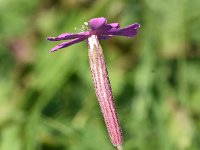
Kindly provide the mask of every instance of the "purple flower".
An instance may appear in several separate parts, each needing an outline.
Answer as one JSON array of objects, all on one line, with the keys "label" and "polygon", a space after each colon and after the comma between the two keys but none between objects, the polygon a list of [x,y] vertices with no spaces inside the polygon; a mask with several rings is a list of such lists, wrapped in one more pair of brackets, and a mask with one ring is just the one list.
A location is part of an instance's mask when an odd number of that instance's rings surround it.
[{"label": "purple flower", "polygon": [[70,41],[64,42],[58,45],[51,49],[51,52],[57,51],[59,49],[67,47],[74,44],[78,43],[87,39],[92,35],[96,35],[100,40],[103,39],[107,39],[113,36],[121,36],[132,37],[136,35],[140,26],[140,24],[136,23],[130,25],[126,27],[121,29],[119,23],[113,23],[107,24],[107,22],[106,18],[102,17],[100,18],[95,18],[91,19],[89,23],[90,25],[90,30],[84,31],[86,32],[81,32],[76,34],[72,33],[64,33],[60,35],[57,37],[48,37],[47,40],[52,41],[68,40]]},{"label": "purple flower", "polygon": [[90,29],[87,29],[87,31],[76,34],[70,33],[66,33],[62,34],[57,37],[49,37],[48,40],[51,41],[70,40],[67,42],[62,43],[51,49],[51,52],[57,51],[59,49],[67,47],[74,44],[82,41],[87,40],[89,51],[88,50],[90,67],[92,73],[95,90],[98,101],[103,115],[104,119],[112,144],[118,148],[118,150],[122,150],[122,145],[123,139],[121,130],[116,109],[115,107],[114,100],[110,83],[106,66],[105,58],[104,57],[102,48],[99,42],[99,39],[107,39],[113,36],[121,36],[132,37],[136,35],[140,26],[138,23],[132,24],[124,28],[120,29],[119,23],[115,23],[107,24],[107,19],[102,17],[100,18],[95,18],[91,19],[89,23],[90,25]]}]

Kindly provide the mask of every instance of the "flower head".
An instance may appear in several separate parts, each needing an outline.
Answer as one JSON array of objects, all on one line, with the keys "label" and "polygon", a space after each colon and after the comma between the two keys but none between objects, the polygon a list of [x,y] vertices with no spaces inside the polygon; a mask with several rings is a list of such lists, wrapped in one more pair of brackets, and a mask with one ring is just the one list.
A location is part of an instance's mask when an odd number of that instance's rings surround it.
[{"label": "flower head", "polygon": [[90,29],[84,32],[76,33],[64,33],[60,35],[57,37],[48,37],[47,40],[52,41],[68,40],[70,41],[64,42],[58,45],[51,49],[51,52],[57,51],[59,49],[64,48],[69,46],[80,42],[85,40],[89,38],[90,36],[95,35],[97,36],[99,40],[107,39],[113,36],[121,36],[132,37],[136,35],[140,26],[140,24],[136,23],[130,25],[124,28],[120,28],[120,27],[119,23],[113,23],[107,24],[107,19],[103,17],[99,17],[101,18],[94,18],[89,21]]}]

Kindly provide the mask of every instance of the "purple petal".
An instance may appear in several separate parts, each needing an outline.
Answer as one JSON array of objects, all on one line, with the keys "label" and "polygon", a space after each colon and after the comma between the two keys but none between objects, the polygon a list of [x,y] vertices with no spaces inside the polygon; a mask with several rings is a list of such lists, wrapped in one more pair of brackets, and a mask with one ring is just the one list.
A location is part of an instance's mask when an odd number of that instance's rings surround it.
[{"label": "purple petal", "polygon": [[116,29],[118,29],[120,27],[119,23],[110,23],[112,24],[107,24],[98,29],[97,31],[101,34],[101,32],[113,31],[111,30]]},{"label": "purple petal", "polygon": [[116,28],[116,29],[120,28],[120,27],[119,23],[110,23],[109,25],[113,27],[111,28]]},{"label": "purple petal", "polygon": [[100,34],[102,33],[100,32],[105,32],[109,31],[113,29],[118,29],[120,27],[119,24],[120,23],[115,23],[107,24],[107,22],[106,18],[102,17],[100,18],[94,18],[90,20],[90,27],[92,31],[95,31],[95,33]]},{"label": "purple petal", "polygon": [[136,35],[138,31],[138,29],[140,26],[140,24],[136,23],[134,24],[133,24],[121,29],[113,29],[107,32],[102,32],[103,35],[116,35],[123,36],[132,37]]},{"label": "purple petal", "polygon": [[90,20],[90,26],[91,30],[96,30],[106,25],[107,21],[106,18],[102,17],[98,18],[94,18]]},{"label": "purple petal", "polygon": [[71,40],[67,42],[64,42],[52,48],[50,52],[54,52],[58,50],[59,49],[64,48],[69,46],[80,42],[86,39],[88,37],[81,37],[83,38],[79,38]]},{"label": "purple petal", "polygon": [[101,40],[105,40],[110,38],[111,37],[113,36],[111,35],[101,35],[97,37],[99,38],[97,39]]},{"label": "purple petal", "polygon": [[57,37],[48,37],[47,40],[52,41],[68,40],[70,39],[81,38],[87,37],[89,34],[89,32],[84,32],[82,33],[75,34],[71,33],[65,33],[61,34]]}]

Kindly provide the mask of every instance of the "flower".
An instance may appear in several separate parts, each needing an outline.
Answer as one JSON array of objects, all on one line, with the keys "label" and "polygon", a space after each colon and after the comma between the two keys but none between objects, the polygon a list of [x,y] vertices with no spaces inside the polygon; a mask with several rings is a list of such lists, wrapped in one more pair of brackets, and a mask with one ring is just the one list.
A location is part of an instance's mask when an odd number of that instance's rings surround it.
[{"label": "flower", "polygon": [[107,22],[106,18],[102,17],[98,18],[94,18],[89,21],[90,27],[90,29],[84,32],[77,33],[64,33],[60,35],[57,37],[48,37],[47,40],[52,41],[68,40],[70,41],[64,42],[56,46],[51,49],[51,52],[57,51],[59,49],[67,47],[74,44],[78,43],[87,39],[92,35],[96,35],[100,41],[101,40],[107,39],[113,36],[121,36],[132,37],[136,35],[140,26],[140,24],[136,23],[130,25],[126,27],[121,29],[119,23],[113,23],[107,24]]},{"label": "flower", "polygon": [[[120,124],[119,124],[117,112],[115,107],[114,100],[107,70],[102,48],[99,42],[99,40],[103,39],[107,39],[113,36],[121,36],[132,37],[136,35],[140,26],[138,23],[132,24],[124,28],[120,29],[119,23],[113,23],[107,24],[107,19],[102,17],[100,18],[95,18],[91,19],[89,23],[90,25],[90,29],[88,29],[84,32],[81,32],[77,34],[70,33],[66,33],[62,34],[57,37],[48,37],[48,40],[51,41],[70,40],[60,44],[51,49],[51,52],[57,51],[59,49],[67,47],[74,44],[82,41],[87,40],[89,51],[88,51],[90,67],[92,75],[96,94],[104,119],[110,138],[113,145],[117,147],[118,150],[122,150],[122,145],[123,139]],[[84,28],[88,28],[85,25]],[[87,23],[84,24],[87,25]]]}]

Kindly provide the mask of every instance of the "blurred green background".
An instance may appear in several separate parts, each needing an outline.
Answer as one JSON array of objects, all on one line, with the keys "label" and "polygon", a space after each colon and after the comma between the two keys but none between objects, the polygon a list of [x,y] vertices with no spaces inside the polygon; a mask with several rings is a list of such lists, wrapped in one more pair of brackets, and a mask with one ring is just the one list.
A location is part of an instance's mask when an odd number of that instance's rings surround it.
[{"label": "blurred green background", "polygon": [[119,22],[122,27],[137,22],[141,24],[140,32],[135,38],[115,37],[101,42],[107,62],[110,78],[124,137],[124,150],[200,150],[200,12],[200,0],[194,0],[96,0],[11,0],[0,0],[0,102],[0,150],[114,150],[115,148],[111,145],[94,92],[93,85],[88,63],[87,46],[85,42],[80,43],[51,54],[48,53],[51,48],[60,42],[47,42],[45,37],[56,36],[64,32],[77,32],[74,28],[81,28],[83,22],[95,17],[105,16],[109,22]]}]

